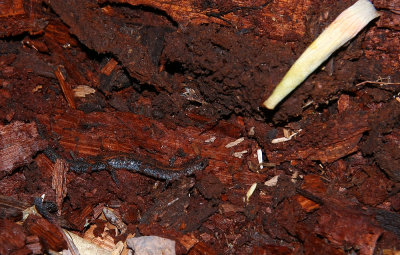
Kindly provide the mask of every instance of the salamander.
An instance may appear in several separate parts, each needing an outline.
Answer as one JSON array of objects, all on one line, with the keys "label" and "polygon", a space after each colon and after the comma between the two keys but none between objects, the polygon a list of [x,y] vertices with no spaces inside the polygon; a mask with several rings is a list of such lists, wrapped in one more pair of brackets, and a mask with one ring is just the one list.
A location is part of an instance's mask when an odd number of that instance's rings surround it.
[{"label": "salamander", "polygon": [[[204,170],[208,165],[208,159],[198,157],[193,160],[187,162],[176,168],[172,167],[161,166],[156,162],[152,164],[131,156],[116,156],[99,162],[91,163],[87,162],[81,159],[73,160],[68,160],[70,170],[78,173],[93,172],[107,170],[125,169],[130,171],[135,172],[157,179],[169,182],[180,178],[184,176],[189,176],[198,171]],[[45,155],[52,161],[58,157],[60,157],[51,149],[45,150]]]}]

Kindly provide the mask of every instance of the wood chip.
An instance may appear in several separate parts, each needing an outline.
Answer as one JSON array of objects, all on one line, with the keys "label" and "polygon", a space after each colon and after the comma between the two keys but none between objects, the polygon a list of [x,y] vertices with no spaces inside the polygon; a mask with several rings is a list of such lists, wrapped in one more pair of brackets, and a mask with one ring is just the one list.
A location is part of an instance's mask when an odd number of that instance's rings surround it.
[{"label": "wood chip", "polygon": [[233,156],[237,158],[242,158],[244,154],[248,153],[248,150],[244,150],[239,152],[235,152],[234,151]]},{"label": "wood chip", "polygon": [[69,167],[66,161],[62,159],[57,159],[54,168],[52,183],[52,188],[55,189],[56,193],[56,202],[58,210],[57,214],[58,214],[59,217],[61,214],[62,204],[65,197],[67,193],[66,178],[66,174],[69,168]]},{"label": "wood chip", "polygon": [[118,63],[115,59],[111,58],[107,64],[101,69],[101,73],[107,75],[105,76],[109,76],[115,68],[116,67]]},{"label": "wood chip", "polygon": [[86,97],[86,95],[94,94],[96,91],[96,90],[89,86],[85,85],[80,85],[73,89],[74,95],[75,97],[79,97],[82,98]]},{"label": "wood chip", "polygon": [[0,178],[5,175],[9,173],[14,169],[29,163],[32,161],[32,157],[37,151],[42,150],[47,146],[47,142],[41,139],[38,133],[37,128],[35,123],[30,123],[26,124],[22,122],[17,121],[5,126],[0,125]]},{"label": "wood chip", "polygon": [[41,242],[47,244],[49,248],[55,251],[60,251],[67,248],[67,244],[63,237],[63,235],[60,231],[60,228],[55,225],[47,220],[38,216],[31,215],[25,220],[24,225],[25,227],[31,234],[36,235],[40,238]]},{"label": "wood chip", "polygon": [[243,142],[245,138],[243,137],[240,138],[232,142],[228,143],[225,147],[226,148],[230,148],[236,146],[242,142]]},{"label": "wood chip", "polygon": [[71,88],[70,84],[65,81],[65,78],[61,71],[61,67],[59,66],[58,66],[56,71],[54,71],[55,74],[59,82],[65,98],[67,100],[68,104],[72,109],[76,109],[76,106],[73,95],[73,92]]},{"label": "wood chip", "polygon": [[277,183],[279,178],[279,175],[277,175],[273,177],[264,183],[264,185],[271,187],[276,186]]}]

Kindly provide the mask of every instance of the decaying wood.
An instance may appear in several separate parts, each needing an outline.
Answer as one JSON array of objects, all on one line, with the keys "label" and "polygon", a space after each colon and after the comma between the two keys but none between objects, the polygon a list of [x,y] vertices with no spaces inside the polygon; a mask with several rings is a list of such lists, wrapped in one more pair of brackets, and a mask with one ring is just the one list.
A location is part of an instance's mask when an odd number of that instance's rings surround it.
[{"label": "decaying wood", "polygon": [[54,174],[54,163],[47,157],[43,154],[39,154],[35,159],[35,162],[38,166],[40,170],[41,176],[44,178],[52,178]]},{"label": "decaying wood", "polygon": [[2,2],[1,6],[2,6],[0,14],[0,17],[5,17],[10,16],[23,14],[25,13],[22,0],[17,0],[19,1],[14,1]]},{"label": "decaying wood", "polygon": [[193,247],[188,254],[191,255],[197,255],[204,254],[211,255],[215,255],[217,254],[214,249],[213,249],[205,244],[206,243],[200,242]]},{"label": "decaying wood", "polygon": [[11,220],[18,221],[22,220],[23,215],[23,211],[30,206],[28,203],[25,203],[12,198],[6,196],[0,195],[0,219],[7,219]]},{"label": "decaying wood", "polygon": [[28,203],[24,202],[14,199],[14,198],[1,195],[0,196],[0,206],[5,207],[15,208],[22,211],[29,207],[31,205]]},{"label": "decaying wood", "polygon": [[[278,144],[275,146],[271,146],[267,152],[267,156],[271,162],[278,163],[288,160],[293,160],[297,159],[304,160],[318,160],[322,162],[332,162],[358,150],[358,145],[363,133],[369,129],[367,121],[369,116],[361,112],[357,113],[351,112],[347,112],[342,114],[333,116],[333,118],[327,121],[320,122],[316,122],[302,129],[295,138],[285,144]],[[357,123],[349,122],[349,119],[353,119],[357,118]]]},{"label": "decaying wood", "polygon": [[32,157],[37,151],[42,150],[47,146],[47,141],[42,139],[39,135],[35,123],[31,123],[27,124],[17,121],[7,125],[0,125],[0,177],[1,177],[9,173],[15,168],[31,163]]},{"label": "decaying wood", "polygon": [[59,82],[65,97],[69,105],[72,109],[76,109],[76,105],[74,99],[74,95],[72,91],[71,87],[65,80],[65,78],[62,73],[61,70],[62,67],[59,66],[55,72],[55,74]]},{"label": "decaying wood", "polygon": [[[111,251],[117,242],[135,234],[154,235],[174,240],[178,254],[377,254],[399,249],[400,237],[400,173],[398,169],[400,158],[400,137],[399,60],[399,19],[398,0],[372,1],[381,13],[381,17],[313,74],[274,112],[266,112],[259,108],[263,96],[270,91],[305,47],[343,10],[351,4],[347,1],[222,1],[82,0],[20,1],[0,1],[0,133],[0,190],[8,196],[0,196],[0,253],[46,253],[49,248],[59,250],[67,247],[57,223]],[[163,178],[112,167],[108,160],[122,157],[139,159],[148,166],[174,169],[199,158],[207,160],[208,166],[192,175],[176,178]],[[30,201],[45,194],[38,210],[46,219],[31,215],[21,226],[21,211],[31,206]],[[105,207],[112,209],[118,217],[119,234],[100,214]],[[255,187],[250,198],[246,198],[250,187]]]},{"label": "decaying wood", "polygon": [[18,35],[24,32],[28,32],[33,35],[41,33],[46,25],[46,18],[43,17],[38,9],[40,6],[41,1],[32,0],[28,3],[21,0],[14,1],[2,1],[0,4],[0,22],[1,26],[0,33],[0,37],[2,37]]},{"label": "decaying wood", "polygon": [[[256,146],[252,141],[247,139],[236,146],[229,148],[224,147],[236,139],[210,131],[203,133],[201,129],[190,127],[185,128],[177,126],[172,129],[160,122],[130,113],[98,113],[84,114],[79,111],[72,112],[55,116],[51,124],[46,115],[38,116],[39,121],[52,133],[60,135],[59,144],[67,150],[79,153],[75,156],[86,158],[110,155],[139,154],[142,158],[145,154],[150,160],[156,160],[166,165],[171,157],[177,158],[175,164],[178,165],[197,156],[210,159],[209,168],[219,178],[222,183],[229,183],[232,177],[227,172],[221,171],[226,165],[223,159],[230,158],[230,169],[240,169],[246,160],[256,160],[253,156],[256,150]],[[248,184],[263,180],[262,175],[248,171],[237,173]],[[175,156],[180,149],[188,156],[184,158]],[[235,157],[235,152],[246,151],[242,158]],[[213,137],[220,137],[213,141],[207,141]],[[186,143],[191,139],[191,144]],[[118,129],[118,133],[113,132]]]},{"label": "decaying wood", "polygon": [[54,166],[52,182],[52,188],[55,189],[56,193],[56,202],[58,210],[58,216],[60,216],[61,215],[62,205],[64,199],[67,194],[66,174],[69,169],[68,164],[62,159],[57,159]]},{"label": "decaying wood", "polygon": [[24,225],[30,234],[38,236],[43,243],[46,249],[51,249],[55,251],[61,251],[67,248],[67,244],[64,239],[63,235],[60,231],[60,228],[55,225],[47,220],[37,216],[31,215],[25,220]]},{"label": "decaying wood", "polygon": [[80,210],[78,210],[73,213],[71,213],[67,218],[69,223],[70,222],[71,223],[73,227],[81,231],[86,227],[87,227],[87,224],[91,221],[93,213],[93,207],[90,205],[86,205],[85,207]]},{"label": "decaying wood", "polygon": [[[318,225],[316,228],[317,233],[327,237],[329,241],[336,245],[342,245],[345,243],[350,245],[353,247],[357,246],[360,250],[360,254],[373,254],[376,243],[383,231],[383,229],[375,226],[373,218],[356,211],[350,210],[341,210],[331,208],[327,208],[319,211]],[[347,228],[338,228],[337,226],[347,226]],[[357,227],[353,228],[355,224]]]},{"label": "decaying wood", "polygon": [[24,247],[25,241],[25,237],[26,237],[22,227],[11,221],[6,219],[0,219],[0,253],[3,254],[9,254],[10,251],[15,251]]},{"label": "decaying wood", "polygon": [[[65,22],[73,28],[73,33],[79,37],[79,39],[91,48],[95,49],[97,52],[102,53],[112,52],[122,62],[133,77],[145,82],[150,82],[156,84],[158,84],[164,80],[158,75],[157,76],[158,71],[152,61],[147,49],[133,37],[122,33],[116,34],[112,31],[115,29],[104,29],[98,30],[105,24],[115,27],[116,30],[118,25],[111,20],[106,21],[106,10],[99,9],[96,2],[92,1],[70,1],[68,2],[55,0],[50,2],[53,9],[63,18]],[[96,35],[99,33],[109,33],[109,35],[104,37],[101,41],[97,40]],[[76,16],[67,15],[66,9],[70,9],[71,12],[81,12]],[[79,6],[82,4],[86,5],[89,8],[75,9],[74,6]],[[122,43],[119,48],[115,48],[115,42],[116,40]],[[77,25],[83,22],[90,27],[81,27]],[[140,34],[137,34],[138,38],[140,38]],[[115,38],[116,35],[119,39]],[[79,19],[75,19],[79,16]]]},{"label": "decaying wood", "polygon": [[[181,1],[161,1],[143,0],[139,1],[125,0],[102,0],[103,3],[127,3],[133,6],[138,6],[143,5],[152,7],[163,11],[179,24],[183,26],[194,25],[200,25],[206,23],[216,23],[224,25],[230,25],[236,27],[240,30],[252,29],[257,26],[259,34],[268,34],[269,37],[274,39],[281,38],[292,40],[296,38],[301,38],[305,32],[305,21],[303,17],[310,5],[309,1],[298,1],[294,2],[284,1],[275,2],[271,1],[241,1],[228,3],[218,3],[200,4],[196,1],[191,0]],[[291,22],[282,22],[285,16]],[[285,27],[278,27],[279,24]]]},{"label": "decaying wood", "polygon": [[32,253],[33,254],[42,254],[44,251],[43,246],[41,245],[39,237],[35,235],[31,235],[33,236],[27,236],[26,241],[26,246]]}]

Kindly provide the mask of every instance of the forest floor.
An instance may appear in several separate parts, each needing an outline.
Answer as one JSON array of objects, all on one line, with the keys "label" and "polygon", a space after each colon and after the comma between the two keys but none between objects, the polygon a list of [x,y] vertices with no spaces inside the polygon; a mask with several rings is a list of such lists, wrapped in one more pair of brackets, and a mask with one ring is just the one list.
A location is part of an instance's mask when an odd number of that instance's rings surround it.
[{"label": "forest floor", "polygon": [[[372,1],[381,14],[348,44],[333,55],[272,112],[260,106],[296,59],[330,22],[355,1],[236,1],[70,0],[30,1],[0,1],[0,254],[37,254],[68,249],[67,237],[60,229],[66,229],[100,247],[105,254],[127,254],[128,250],[122,246],[129,237],[158,236],[174,240],[177,254],[397,254],[400,249],[400,2],[395,0]],[[22,218],[34,204],[37,212]],[[263,162],[259,162],[257,151],[261,151]]]}]

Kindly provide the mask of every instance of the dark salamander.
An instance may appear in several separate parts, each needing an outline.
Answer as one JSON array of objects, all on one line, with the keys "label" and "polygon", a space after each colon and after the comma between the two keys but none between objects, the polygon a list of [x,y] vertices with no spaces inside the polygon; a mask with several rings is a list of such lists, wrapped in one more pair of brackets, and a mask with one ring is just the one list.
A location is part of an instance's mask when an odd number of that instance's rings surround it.
[{"label": "dark salamander", "polygon": [[75,172],[82,173],[90,171],[93,172],[105,170],[125,169],[130,171],[135,172],[157,179],[161,180],[165,180],[169,182],[177,179],[184,176],[189,176],[198,171],[205,169],[208,165],[208,160],[205,158],[196,159],[185,164],[178,168],[160,167],[156,164],[146,163],[140,160],[130,157],[117,157],[106,160],[105,162],[98,162],[93,164],[80,160],[69,161],[70,166],[70,170]]},{"label": "dark salamander", "polygon": [[152,164],[146,163],[136,159],[127,157],[121,157],[117,158],[114,158],[107,160],[107,165],[114,169],[124,169],[140,173],[153,178],[163,180],[172,181],[177,179],[183,176],[190,176],[195,172],[203,170],[204,168],[208,166],[208,160],[204,158],[202,159],[197,159],[192,162],[184,164],[181,168],[176,168],[158,167]]},{"label": "dark salamander", "polygon": [[[160,180],[165,180],[168,182],[172,181],[184,176],[189,176],[198,171],[204,170],[208,165],[208,159],[197,157],[193,160],[187,162],[176,168],[172,167],[159,166],[160,164],[156,162],[154,163],[149,163],[130,156],[117,156],[94,163],[90,163],[81,159],[72,160],[68,160],[70,170],[78,173],[93,172],[105,170],[112,171],[118,169],[124,169],[142,174]],[[53,149],[49,148],[44,151],[46,156],[53,162],[60,157]]]}]

